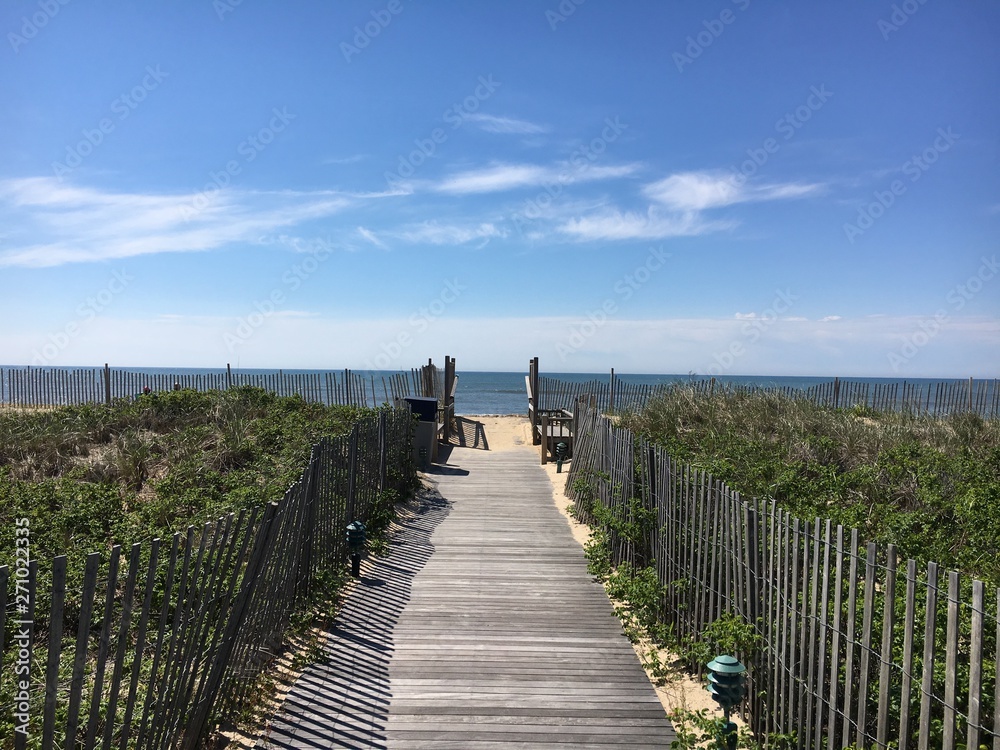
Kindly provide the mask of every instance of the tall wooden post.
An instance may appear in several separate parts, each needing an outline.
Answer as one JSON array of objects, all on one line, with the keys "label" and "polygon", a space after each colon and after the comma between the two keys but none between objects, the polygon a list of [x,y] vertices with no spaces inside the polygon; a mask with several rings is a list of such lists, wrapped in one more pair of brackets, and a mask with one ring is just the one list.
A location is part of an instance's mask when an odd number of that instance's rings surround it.
[{"label": "tall wooden post", "polygon": [[445,362],[443,405],[444,422],[443,429],[443,438],[445,443],[450,443],[451,434],[455,408],[454,405],[455,401],[453,393],[455,385],[455,359],[446,354]]},{"label": "tall wooden post", "polygon": [[539,441],[538,429],[539,423],[540,396],[539,389],[539,359],[536,355],[529,363],[529,421],[531,424],[531,431],[533,443],[537,445]]},{"label": "tall wooden post", "polygon": [[108,363],[105,363],[103,377],[104,377],[105,395],[105,403],[110,406],[111,403],[111,392],[110,369]]}]

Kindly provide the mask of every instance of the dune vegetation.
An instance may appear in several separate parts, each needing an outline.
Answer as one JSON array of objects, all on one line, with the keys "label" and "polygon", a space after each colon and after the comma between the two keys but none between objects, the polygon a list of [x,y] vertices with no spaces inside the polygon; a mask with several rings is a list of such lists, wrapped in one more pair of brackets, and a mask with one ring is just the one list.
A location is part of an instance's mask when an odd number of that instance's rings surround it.
[{"label": "dune vegetation", "polygon": [[830,409],[772,392],[717,391],[709,395],[680,384],[652,401],[640,412],[623,415],[621,424],[665,447],[674,458],[711,473],[747,497],[773,497],[782,507],[803,520],[819,517],[859,529],[864,539],[895,544],[903,557],[925,562],[930,560],[1000,586],[1000,423],[965,412],[942,418],[906,413],[876,412],[866,408]]},{"label": "dune vegetation", "polygon": [[[321,438],[347,433],[365,410],[308,403],[298,397],[279,397],[258,388],[240,387],[225,391],[198,392],[190,390],[145,395],[108,405],[89,404],[44,410],[0,412],[0,548],[13,554],[16,519],[29,519],[31,556],[44,568],[54,555],[68,554],[70,570],[81,568],[86,552],[106,550],[112,542],[126,545],[162,536],[214,519],[226,513],[280,499],[308,462],[311,446]],[[0,556],[0,564],[9,564],[6,555]]]}]

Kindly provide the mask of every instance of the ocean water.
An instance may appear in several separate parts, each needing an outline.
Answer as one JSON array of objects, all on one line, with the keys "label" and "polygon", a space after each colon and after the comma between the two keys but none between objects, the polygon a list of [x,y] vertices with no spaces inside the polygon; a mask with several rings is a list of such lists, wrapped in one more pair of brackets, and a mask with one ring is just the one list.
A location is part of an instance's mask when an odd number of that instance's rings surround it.
[{"label": "ocean water", "polygon": [[[456,413],[469,415],[488,414],[527,414],[527,398],[525,382],[526,373],[494,372],[464,372],[458,370],[459,382],[456,391]],[[832,382],[834,377],[750,376],[718,376],[716,382],[765,387],[788,387],[803,390],[815,385]],[[647,375],[615,374],[618,383],[657,385],[667,383],[707,379],[679,374]],[[570,382],[585,382],[595,380],[608,381],[611,373],[554,373],[542,372],[542,376]],[[842,382],[895,383],[903,380],[888,378],[841,378]],[[910,378],[906,382],[933,385],[941,380],[923,380]]]}]

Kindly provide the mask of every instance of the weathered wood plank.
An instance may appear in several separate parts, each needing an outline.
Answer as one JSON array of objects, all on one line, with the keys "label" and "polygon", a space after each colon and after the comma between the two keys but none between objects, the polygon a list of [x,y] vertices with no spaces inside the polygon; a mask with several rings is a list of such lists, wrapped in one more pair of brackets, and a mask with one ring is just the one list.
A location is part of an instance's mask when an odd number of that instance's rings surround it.
[{"label": "weathered wood plank", "polygon": [[[425,498],[387,557],[366,561],[362,576],[329,635],[324,662],[311,666],[299,680],[272,726],[269,741],[283,747],[330,746],[333,736],[352,746],[413,750],[419,748],[619,748],[668,747],[675,736],[601,585],[590,577],[583,554],[552,502],[550,485],[532,448],[500,453],[455,448],[448,461],[469,472],[435,476],[442,498]],[[608,470],[619,481],[631,481],[631,465],[624,460],[632,448],[607,443]],[[636,552],[624,544],[619,551],[627,560]]]}]

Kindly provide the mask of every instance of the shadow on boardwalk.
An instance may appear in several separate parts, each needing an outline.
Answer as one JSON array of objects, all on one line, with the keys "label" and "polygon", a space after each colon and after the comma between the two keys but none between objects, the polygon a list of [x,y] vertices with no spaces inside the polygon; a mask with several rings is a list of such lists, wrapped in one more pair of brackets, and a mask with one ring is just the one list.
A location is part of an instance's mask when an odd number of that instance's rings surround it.
[{"label": "shadow on boardwalk", "polygon": [[297,681],[272,724],[267,738],[258,743],[259,748],[320,748],[385,749],[390,698],[389,666],[393,651],[393,631],[410,598],[412,580],[432,556],[431,534],[449,513],[451,504],[435,492],[419,496],[411,508],[414,514],[404,520],[388,557],[369,560],[326,638],[322,659],[308,668]]},{"label": "shadow on boardwalk", "polygon": [[459,447],[482,449],[483,450],[490,450],[483,423],[460,416],[455,418],[456,432],[454,438]]}]

